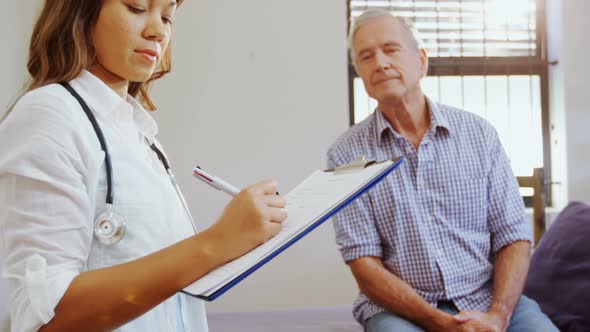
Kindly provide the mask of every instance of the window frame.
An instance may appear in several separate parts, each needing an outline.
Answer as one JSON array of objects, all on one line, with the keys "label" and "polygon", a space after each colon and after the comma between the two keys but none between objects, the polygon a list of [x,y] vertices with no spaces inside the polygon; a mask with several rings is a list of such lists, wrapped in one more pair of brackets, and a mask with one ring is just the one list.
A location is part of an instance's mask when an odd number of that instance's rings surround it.
[{"label": "window frame", "polygon": [[[536,0],[536,41],[535,54],[530,56],[513,56],[501,57],[479,56],[451,57],[429,57],[429,63],[428,76],[485,76],[500,75],[504,76],[513,75],[539,75],[540,85],[541,120],[542,140],[544,186],[545,196],[547,200],[546,206],[552,206],[551,177],[552,172],[551,165],[549,97],[549,66],[553,64],[548,62],[547,55],[546,0]],[[347,48],[348,68],[349,125],[353,127],[355,123],[354,108],[354,79],[359,77],[351,61],[349,52]],[[351,20],[351,0],[346,0],[347,8],[347,32],[349,31]],[[525,198],[526,207],[532,206],[529,199]],[[531,176],[533,171],[531,168]]]}]

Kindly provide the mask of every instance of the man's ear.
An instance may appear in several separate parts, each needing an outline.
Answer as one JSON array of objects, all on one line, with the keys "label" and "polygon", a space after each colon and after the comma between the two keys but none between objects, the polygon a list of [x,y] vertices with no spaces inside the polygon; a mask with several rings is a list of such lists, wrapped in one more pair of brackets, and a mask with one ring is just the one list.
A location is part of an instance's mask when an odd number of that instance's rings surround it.
[{"label": "man's ear", "polygon": [[425,77],[427,75],[429,64],[428,56],[426,51],[423,47],[419,52],[420,52],[421,69],[421,73],[422,77]]}]

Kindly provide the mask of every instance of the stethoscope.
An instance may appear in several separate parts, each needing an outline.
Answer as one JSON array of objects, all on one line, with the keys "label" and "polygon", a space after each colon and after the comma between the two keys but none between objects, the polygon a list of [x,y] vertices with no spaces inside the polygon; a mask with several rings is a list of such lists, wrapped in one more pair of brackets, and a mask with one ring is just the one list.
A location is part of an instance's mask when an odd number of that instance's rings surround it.
[{"label": "stethoscope", "polygon": [[[94,226],[94,237],[101,243],[107,245],[112,245],[120,241],[126,233],[126,224],[122,216],[116,213],[113,206],[114,199],[113,188],[112,162],[104,135],[96,119],[87,104],[77,92],[66,82],[60,82],[61,85],[71,93],[81,106],[91,123],[100,143],[101,147],[105,154],[106,178],[107,182],[106,205],[106,210],[97,217]],[[160,149],[145,136],[145,141],[156,154],[158,158],[164,167],[172,183],[195,232],[197,232],[196,226],[188,208],[188,206],[177,184],[167,159]]]}]

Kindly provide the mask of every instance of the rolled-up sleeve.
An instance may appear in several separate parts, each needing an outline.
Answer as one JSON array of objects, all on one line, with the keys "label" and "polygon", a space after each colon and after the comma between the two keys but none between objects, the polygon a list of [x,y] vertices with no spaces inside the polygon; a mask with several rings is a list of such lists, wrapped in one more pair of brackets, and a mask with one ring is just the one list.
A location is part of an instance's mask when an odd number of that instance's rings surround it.
[{"label": "rolled-up sleeve", "polygon": [[492,129],[489,135],[491,141],[490,148],[491,166],[488,175],[488,226],[491,232],[492,250],[493,254],[495,254],[504,247],[514,242],[522,240],[532,242],[531,235],[531,230],[525,219],[523,201],[519,191],[518,183],[511,169],[507,155],[502,147],[495,131]]},{"label": "rolled-up sleeve", "polygon": [[[369,194],[365,194],[349,204],[336,214],[333,218],[333,224],[336,235],[336,241],[342,256],[345,262],[349,262],[356,259],[367,256],[382,257],[382,249],[379,235],[375,227],[375,220]],[[328,152],[328,168],[333,169],[350,161],[333,149]]]},{"label": "rolled-up sleeve", "polygon": [[93,205],[87,190],[84,168],[78,155],[64,147],[75,145],[63,124],[68,122],[41,105],[22,101],[15,110],[0,127],[0,139],[2,146],[0,157],[0,240],[4,257],[3,277],[7,279],[10,290],[11,323],[13,331],[36,331],[54,317],[54,309],[65,293],[71,282],[84,268],[91,244]]}]

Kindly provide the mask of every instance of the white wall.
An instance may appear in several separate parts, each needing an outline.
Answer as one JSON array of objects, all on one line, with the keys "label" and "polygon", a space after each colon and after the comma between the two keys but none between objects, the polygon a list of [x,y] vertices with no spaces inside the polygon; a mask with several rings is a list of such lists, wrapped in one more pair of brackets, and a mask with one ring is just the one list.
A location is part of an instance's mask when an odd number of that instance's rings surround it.
[{"label": "white wall", "polygon": [[555,202],[558,208],[563,207],[568,201],[575,200],[590,202],[590,172],[588,166],[590,162],[590,136],[588,132],[590,121],[590,109],[588,102],[588,77],[590,73],[587,57],[590,51],[590,46],[586,41],[585,34],[590,28],[590,23],[586,18],[590,13],[590,3],[586,0],[548,0],[547,13],[549,24],[549,61],[558,61],[558,64],[550,68],[550,91],[551,121],[552,129],[551,133],[552,151],[553,179],[557,184],[553,185]]},{"label": "white wall", "polygon": [[[161,129],[160,138],[165,145],[191,208],[202,228],[212,223],[228,200],[224,194],[212,190],[191,177],[190,170],[197,163],[241,186],[269,177],[280,180],[282,192],[286,192],[314,169],[323,167],[326,147],[347,127],[348,117],[345,43],[346,1],[281,0],[209,1],[185,1],[175,22],[175,72],[154,87],[154,96],[161,110],[155,113]],[[210,311],[248,311],[350,303],[357,291],[353,280],[335,248],[331,226],[327,223],[209,306]],[[557,39],[562,41],[557,57],[563,70],[551,87],[562,97],[552,99],[562,135],[568,135],[558,142],[564,152],[554,163],[567,166],[563,176],[554,180],[563,180],[570,198],[590,201],[589,140],[586,129],[590,114],[585,108],[585,82],[590,71],[584,58],[590,49],[581,36],[590,28],[585,19],[590,13],[587,0],[566,0],[560,21],[565,24]],[[0,105],[6,105],[23,82],[28,37],[39,0],[8,1],[3,9],[9,14],[0,23],[6,39],[0,62]],[[6,297],[0,287],[0,308]]]},{"label": "white wall", "polygon": [[3,6],[4,17],[0,22],[0,27],[5,33],[4,47],[0,53],[0,88],[0,115],[2,115],[7,106],[11,103],[26,81],[26,67],[28,42],[33,23],[38,1],[36,0],[22,0],[20,1],[12,1],[6,2]]},{"label": "white wall", "polygon": [[582,200],[590,203],[590,135],[588,131],[590,124],[590,103],[588,81],[590,74],[590,66],[588,62],[588,54],[590,54],[590,45],[587,38],[587,33],[590,29],[590,22],[587,18],[590,14],[590,3],[585,0],[563,0],[563,16],[564,22],[562,55],[559,60],[563,63],[563,76],[564,106],[566,117],[568,181],[568,196],[570,200]]},{"label": "white wall", "polygon": [[[175,72],[154,90],[162,110],[155,114],[161,129],[161,139],[166,146],[192,210],[200,224],[205,227],[216,219],[229,198],[192,178],[190,170],[197,163],[241,187],[268,177],[279,179],[281,192],[286,192],[313,170],[325,167],[325,152],[329,144],[347,127],[348,117],[346,70],[346,6],[344,1],[285,1],[257,0],[253,1],[187,1],[180,10],[175,24],[176,34],[174,48]],[[209,306],[211,310],[251,310],[351,303],[357,290],[354,282],[336,249],[331,225],[326,224]]]},{"label": "white wall", "polygon": [[563,45],[563,10],[561,0],[557,1],[547,1],[547,21],[552,23],[548,31],[548,58],[550,62],[557,61],[557,64],[549,67],[549,75],[550,87],[549,92],[550,114],[551,124],[550,128],[551,138],[552,182],[556,183],[552,185],[553,197],[553,205],[559,210],[567,204],[568,200],[567,156],[565,100],[564,91],[564,80],[563,65],[561,61]]}]

